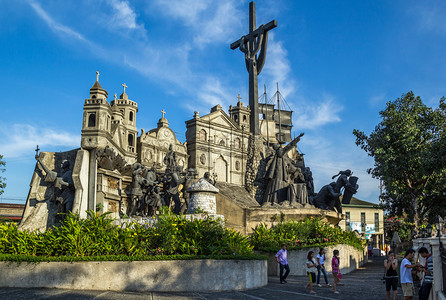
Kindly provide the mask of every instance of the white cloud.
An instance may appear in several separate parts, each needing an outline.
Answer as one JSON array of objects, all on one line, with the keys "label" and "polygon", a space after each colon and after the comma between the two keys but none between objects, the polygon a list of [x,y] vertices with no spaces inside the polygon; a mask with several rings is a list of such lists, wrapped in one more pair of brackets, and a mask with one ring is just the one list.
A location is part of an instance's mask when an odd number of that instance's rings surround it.
[{"label": "white cloud", "polygon": [[353,171],[353,175],[358,177],[359,189],[355,197],[367,201],[377,202],[379,199],[379,181],[371,177],[366,170],[373,166],[373,159],[367,155],[364,151],[355,146],[352,137],[339,136],[334,140],[339,140],[339,143],[333,143],[331,139],[324,138],[320,134],[316,135],[309,133],[302,138],[302,140],[298,145],[305,155],[305,163],[312,169],[316,193],[325,185],[333,181],[332,176],[337,174],[341,170],[349,169]]},{"label": "white cloud", "polygon": [[267,86],[270,91],[276,90],[276,83],[278,83],[281,94],[286,98],[290,95],[295,92],[296,82],[289,76],[291,71],[290,63],[287,57],[287,51],[284,47],[282,41],[276,41],[272,32],[268,38],[268,44],[267,49],[266,62],[264,68],[262,72],[265,77],[264,81],[268,82]]},{"label": "white cloud", "polygon": [[0,153],[6,158],[16,158],[28,153],[38,145],[40,148],[58,146],[75,148],[80,147],[80,135],[52,129],[36,127],[28,124],[15,124],[11,126],[7,126],[3,125],[1,138],[2,142],[0,146]]},{"label": "white cloud", "polygon": [[192,30],[193,42],[193,47],[201,49],[207,44],[218,42],[228,42],[235,37],[237,32],[242,28],[242,21],[240,17],[242,13],[237,7],[237,1],[232,0],[215,2],[203,0],[157,0],[155,5],[161,13],[179,20],[184,25],[188,27]]},{"label": "white cloud", "polygon": [[343,107],[335,101],[333,96],[326,94],[322,95],[323,101],[316,103],[309,103],[302,101],[299,106],[299,111],[294,114],[294,122],[295,128],[304,129],[313,129],[331,123],[340,122],[341,120],[339,114],[343,109]]},{"label": "white cloud", "polygon": [[39,3],[38,3],[34,1],[28,1],[31,6],[40,17],[45,21],[52,31],[58,34],[61,34],[69,38],[75,38],[81,41],[88,42],[89,42],[83,35],[75,31],[70,28],[59,23],[49,16],[45,10],[43,10]]},{"label": "white cloud", "polygon": [[109,24],[111,28],[117,29],[140,30],[145,34],[144,26],[137,23],[137,16],[135,12],[127,1],[112,0],[106,3],[109,3],[113,11],[113,13],[109,19],[108,25]]}]

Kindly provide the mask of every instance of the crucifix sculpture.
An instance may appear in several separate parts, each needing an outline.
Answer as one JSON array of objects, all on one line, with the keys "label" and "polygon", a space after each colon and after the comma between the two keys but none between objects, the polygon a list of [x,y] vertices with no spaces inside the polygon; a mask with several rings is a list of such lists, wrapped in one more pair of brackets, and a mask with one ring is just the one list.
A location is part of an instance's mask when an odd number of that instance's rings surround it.
[{"label": "crucifix sculpture", "polygon": [[162,117],[163,119],[166,112],[165,113],[164,109],[160,112],[162,112]]},{"label": "crucifix sculpture", "polygon": [[[250,130],[253,135],[259,135],[260,133],[259,125],[258,94],[258,84],[257,77],[260,73],[265,63],[268,35],[268,31],[276,27],[278,22],[274,20],[265,25],[261,25],[256,29],[255,3],[250,1],[249,8],[249,33],[230,45],[231,50],[238,48],[245,54],[245,61],[248,73],[249,73],[249,105],[251,110],[250,119]],[[260,51],[259,56],[256,55]]]},{"label": "crucifix sculpture", "polygon": [[123,85],[122,83],[123,89],[123,94],[125,94],[125,90],[127,87],[128,86],[124,83]]}]

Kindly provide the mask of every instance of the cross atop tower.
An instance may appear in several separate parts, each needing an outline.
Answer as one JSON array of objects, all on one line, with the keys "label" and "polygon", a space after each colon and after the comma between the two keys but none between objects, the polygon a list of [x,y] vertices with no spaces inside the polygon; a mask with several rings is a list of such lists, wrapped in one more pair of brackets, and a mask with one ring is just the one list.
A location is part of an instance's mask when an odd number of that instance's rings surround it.
[{"label": "cross atop tower", "polygon": [[123,94],[125,94],[125,90],[127,87],[128,86],[124,83],[122,84],[123,88]]},{"label": "cross atop tower", "polygon": [[165,113],[164,109],[160,112],[162,112],[162,117],[163,119],[166,112]]},{"label": "cross atop tower", "polygon": [[97,75],[96,81],[100,80],[99,79],[99,75],[100,75],[99,71],[96,71],[96,75]]},{"label": "cross atop tower", "polygon": [[239,95],[241,94],[238,94],[237,98],[240,103],[240,99],[241,99],[243,98]]},{"label": "cross atop tower", "polygon": [[114,96],[114,100],[117,100],[117,94],[115,92]]}]

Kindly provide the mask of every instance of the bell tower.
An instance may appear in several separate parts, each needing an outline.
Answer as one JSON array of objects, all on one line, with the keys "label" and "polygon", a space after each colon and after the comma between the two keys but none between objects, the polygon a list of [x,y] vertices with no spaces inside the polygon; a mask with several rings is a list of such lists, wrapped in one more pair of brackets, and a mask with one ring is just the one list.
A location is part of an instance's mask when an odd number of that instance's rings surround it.
[{"label": "bell tower", "polygon": [[83,120],[81,144],[82,148],[87,149],[93,149],[107,145],[107,138],[110,138],[112,109],[108,101],[107,100],[108,94],[106,90],[102,88],[99,82],[99,72],[96,71],[97,78],[90,90],[90,98],[85,99],[83,111]]},{"label": "bell tower", "polygon": [[233,119],[240,127],[244,126],[245,130],[249,131],[250,125],[250,110],[249,106],[247,107],[246,108],[240,100],[242,98],[239,93],[237,97],[238,101],[236,106],[232,106],[232,104],[229,108],[229,112],[231,119]]}]

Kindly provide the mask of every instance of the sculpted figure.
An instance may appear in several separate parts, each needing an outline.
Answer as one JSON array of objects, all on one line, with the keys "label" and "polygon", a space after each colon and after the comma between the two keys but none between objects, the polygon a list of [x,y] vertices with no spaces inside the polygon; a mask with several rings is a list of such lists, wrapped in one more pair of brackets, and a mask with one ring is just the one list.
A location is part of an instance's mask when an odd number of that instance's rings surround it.
[{"label": "sculpted figure", "polygon": [[181,210],[183,213],[188,210],[186,209],[189,207],[190,193],[186,190],[195,183],[196,176],[198,175],[196,170],[192,168],[188,168],[187,171],[186,175],[184,179],[184,183],[182,191],[184,196],[185,203],[181,209]]},{"label": "sculpted figure", "polygon": [[162,205],[161,201],[160,188],[159,186],[155,186],[152,190],[148,196],[147,200],[148,210],[148,215],[153,215],[157,212],[155,211],[159,211]]},{"label": "sculpted figure", "polygon": [[342,210],[339,199],[339,197],[341,193],[335,191],[336,184],[337,183],[333,182],[329,184],[322,187],[320,191],[315,195],[314,200],[314,205],[318,208],[319,208],[327,210],[333,210],[334,212],[334,208],[335,206],[340,213]]},{"label": "sculpted figure", "polygon": [[129,216],[134,216],[137,212],[141,210],[141,207],[145,207],[144,199],[142,190],[143,180],[144,166],[139,163],[134,163],[132,166],[132,184],[130,194],[130,200],[131,204],[129,207],[129,213],[128,211]]},{"label": "sculpted figure", "polygon": [[176,159],[176,155],[174,151],[173,150],[173,146],[171,143],[169,146],[169,150],[166,154],[163,161],[166,166],[166,173],[167,171],[168,170],[173,170],[177,165]]},{"label": "sculpted figure", "polygon": [[203,178],[213,185],[215,185],[215,181],[212,177],[211,179],[211,175],[210,172],[205,172],[203,176]]},{"label": "sculpted figure", "polygon": [[313,201],[314,197],[314,185],[313,180],[312,173],[309,167],[306,167],[304,170],[303,174],[304,176],[307,188],[307,191],[310,204],[314,205]]},{"label": "sculpted figure", "polygon": [[171,171],[172,172],[166,173],[164,180],[165,199],[165,203],[169,208],[170,206],[171,200],[174,200],[175,205],[174,212],[177,214],[179,214],[181,210],[181,201],[179,195],[179,185],[183,183],[183,181],[180,177],[179,175],[178,166]]},{"label": "sculpted figure", "polygon": [[287,157],[287,153],[300,141],[300,138],[305,134],[301,133],[298,137],[296,137],[293,141],[283,148],[282,149],[278,143],[273,146],[274,151],[274,155],[268,166],[267,171],[265,178],[266,182],[266,189],[263,202],[264,204],[273,203],[279,203],[287,198],[287,188],[289,184],[289,180],[288,167],[290,163],[290,159]]},{"label": "sculpted figure", "polygon": [[336,175],[333,176],[332,179],[337,178],[335,177],[339,176],[336,182],[335,192],[341,192],[341,189],[344,188],[344,193],[342,201],[342,203],[347,204],[349,204],[352,197],[357,191],[359,187],[357,183],[359,177],[351,176],[353,174],[351,170],[348,169],[344,171],[341,171]]},{"label": "sculpted figure", "polygon": [[61,164],[62,170],[60,176],[55,171],[51,171],[40,159],[38,155],[34,156],[41,167],[45,173],[44,181],[54,184],[55,191],[54,195],[51,201],[55,201],[58,207],[59,213],[66,213],[72,210],[74,199],[74,191],[75,193],[74,183],[72,177],[72,172],[69,161],[65,160]]}]

